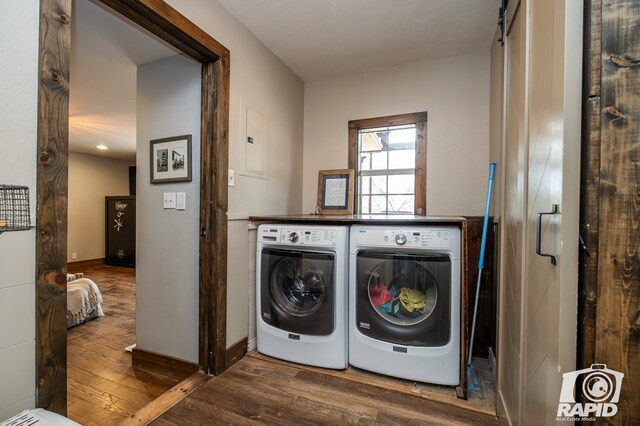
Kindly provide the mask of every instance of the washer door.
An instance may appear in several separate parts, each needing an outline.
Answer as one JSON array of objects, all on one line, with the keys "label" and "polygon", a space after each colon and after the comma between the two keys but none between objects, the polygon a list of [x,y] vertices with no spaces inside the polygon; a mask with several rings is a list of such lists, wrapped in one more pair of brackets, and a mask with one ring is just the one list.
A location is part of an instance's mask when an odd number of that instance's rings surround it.
[{"label": "washer door", "polygon": [[415,254],[383,253],[363,250],[358,252],[356,262],[357,291],[356,296],[356,326],[361,333],[373,338],[395,344],[411,346],[444,346],[449,342],[451,334],[451,261],[448,255],[439,254],[419,255]]},{"label": "washer door", "polygon": [[264,322],[273,326],[293,333],[311,335],[330,335],[335,329],[334,311],[334,268],[335,254],[329,253],[309,252],[305,251],[264,248],[262,252],[262,261],[260,291],[261,314]]}]

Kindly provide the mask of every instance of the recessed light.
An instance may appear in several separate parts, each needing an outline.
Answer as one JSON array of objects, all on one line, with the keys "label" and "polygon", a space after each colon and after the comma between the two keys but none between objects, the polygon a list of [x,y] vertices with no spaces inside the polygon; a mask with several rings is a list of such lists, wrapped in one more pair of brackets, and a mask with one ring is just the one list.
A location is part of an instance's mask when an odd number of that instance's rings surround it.
[{"label": "recessed light", "polygon": [[104,145],[97,145],[96,148],[100,150],[108,150],[108,147]]}]

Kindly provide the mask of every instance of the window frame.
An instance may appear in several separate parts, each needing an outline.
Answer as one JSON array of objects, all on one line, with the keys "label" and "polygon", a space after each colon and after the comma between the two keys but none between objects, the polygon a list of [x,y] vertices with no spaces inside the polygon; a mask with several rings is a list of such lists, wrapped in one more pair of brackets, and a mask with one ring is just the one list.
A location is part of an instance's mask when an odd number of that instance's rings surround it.
[{"label": "window frame", "polygon": [[357,200],[360,196],[359,179],[360,176],[358,166],[358,131],[379,127],[393,126],[415,124],[417,133],[415,161],[414,210],[414,215],[426,215],[426,142],[427,112],[421,112],[354,120],[348,121],[348,167],[354,170],[355,177],[354,182],[354,204],[359,214],[360,212],[360,207]]}]

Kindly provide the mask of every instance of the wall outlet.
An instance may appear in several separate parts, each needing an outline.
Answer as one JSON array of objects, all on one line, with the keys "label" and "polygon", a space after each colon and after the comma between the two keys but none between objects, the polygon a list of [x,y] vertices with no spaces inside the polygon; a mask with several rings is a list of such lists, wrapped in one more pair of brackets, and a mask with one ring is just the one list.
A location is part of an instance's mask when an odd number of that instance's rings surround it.
[{"label": "wall outlet", "polygon": [[163,194],[163,208],[166,209],[175,209],[176,207],[176,193],[174,192],[168,192]]},{"label": "wall outlet", "polygon": [[176,195],[176,209],[179,210],[185,210],[186,208],[186,193],[184,192],[178,192]]},{"label": "wall outlet", "polygon": [[78,258],[78,256],[77,252],[73,252],[71,255],[72,260],[74,260]]},{"label": "wall outlet", "polygon": [[229,169],[228,172],[228,186],[233,187],[235,186],[235,171],[231,169]]}]

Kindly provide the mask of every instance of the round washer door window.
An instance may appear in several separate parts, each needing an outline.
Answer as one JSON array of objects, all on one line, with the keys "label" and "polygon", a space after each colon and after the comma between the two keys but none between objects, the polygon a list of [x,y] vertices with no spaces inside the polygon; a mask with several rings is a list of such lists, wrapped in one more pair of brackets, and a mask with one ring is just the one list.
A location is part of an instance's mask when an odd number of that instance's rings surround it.
[{"label": "round washer door window", "polygon": [[400,326],[411,326],[419,323],[428,318],[435,309],[438,297],[437,284],[436,280],[429,270],[416,261],[404,260],[384,260],[375,266],[369,276],[367,285],[369,301],[377,313],[385,320]]},{"label": "round washer door window", "polygon": [[273,298],[280,307],[288,314],[301,317],[308,316],[317,311],[322,304],[327,290],[326,287],[324,273],[309,260],[297,258],[284,258],[274,266],[270,279],[270,291]]}]

